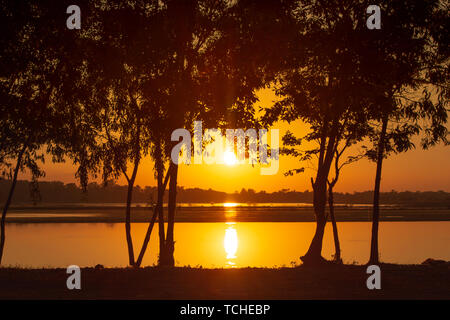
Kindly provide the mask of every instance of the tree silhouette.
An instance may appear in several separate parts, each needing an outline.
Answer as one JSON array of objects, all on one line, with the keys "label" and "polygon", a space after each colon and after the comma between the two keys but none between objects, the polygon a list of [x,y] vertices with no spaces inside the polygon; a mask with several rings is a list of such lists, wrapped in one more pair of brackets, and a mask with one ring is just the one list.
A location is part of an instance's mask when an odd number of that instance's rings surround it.
[{"label": "tree silhouette", "polygon": [[371,119],[375,120],[373,133],[370,137],[374,144],[374,148],[368,151],[368,156],[377,163],[375,179],[373,206],[373,219],[371,249],[369,264],[379,264],[378,239],[379,199],[383,159],[391,152],[404,152],[414,147],[412,137],[422,132],[422,147],[427,148],[441,141],[447,144],[447,130],[445,126],[447,119],[448,91],[448,40],[444,35],[445,26],[448,22],[448,6],[440,1],[415,1],[404,3],[400,1],[380,3],[383,10],[382,29],[374,33],[367,32],[361,56],[365,59],[360,63],[366,71],[366,81],[374,87]]},{"label": "tree silhouette", "polygon": [[52,156],[52,161],[62,161],[63,150],[60,145],[63,130],[62,119],[55,105],[54,97],[61,88],[56,85],[55,81],[60,75],[62,65],[53,59],[54,50],[46,46],[52,40],[51,25],[46,24],[47,12],[39,7],[27,2],[8,3],[2,2],[1,9],[5,16],[0,26],[5,31],[1,41],[0,108],[0,166],[2,170],[2,176],[11,179],[11,184],[5,204],[2,211],[1,226],[0,257],[1,261],[5,240],[5,224],[6,214],[13,196],[19,171],[27,170],[31,171],[33,191],[37,192],[37,179],[45,174],[39,167],[39,163],[44,161],[44,153],[42,149],[46,147],[46,152]]},{"label": "tree silhouette", "polygon": [[[131,205],[133,193],[133,189],[141,160],[148,154],[151,147],[151,131],[156,131],[155,111],[164,106],[165,95],[160,93],[161,89],[154,86],[161,74],[163,51],[165,47],[165,41],[159,33],[163,30],[155,28],[156,22],[160,21],[161,11],[158,4],[153,2],[152,7],[140,2],[136,4],[116,2],[102,9],[97,9],[92,24],[98,30],[96,34],[101,36],[101,40],[96,42],[96,52],[92,55],[99,60],[92,64],[94,74],[100,73],[102,81],[96,86],[102,88],[98,93],[96,104],[100,107],[102,127],[106,140],[98,139],[101,144],[101,154],[100,158],[103,164],[103,179],[106,183],[111,177],[116,178],[120,175],[125,176],[128,186],[125,215],[125,229],[129,259],[129,265],[134,266],[139,266],[142,259],[135,261],[131,231]],[[113,53],[114,59],[104,59],[102,52]],[[155,47],[161,48],[156,52]],[[102,27],[97,26],[100,21]],[[131,168],[127,170],[130,162]]]},{"label": "tree silhouette", "polygon": [[[266,121],[273,124],[278,118],[289,122],[299,119],[310,126],[311,132],[301,140],[289,134],[284,138],[285,145],[294,146],[306,141],[318,141],[319,148],[301,151],[285,149],[285,153],[307,160],[316,159],[316,177],[312,180],[317,228],[309,250],[302,258],[304,263],[324,261],[321,257],[322,240],[326,221],[325,207],[327,197],[326,188],[331,165],[338,152],[337,147],[343,136],[352,136],[360,141],[367,134],[372,141],[375,136],[381,136],[378,151],[378,165],[374,196],[374,235],[377,234],[379,184],[382,158],[388,145],[386,141],[387,123],[389,118],[403,119],[403,123],[390,130],[392,140],[397,151],[406,150],[412,146],[410,137],[420,131],[419,119],[429,119],[430,128],[425,130],[427,136],[423,142],[427,146],[447,136],[444,124],[446,120],[445,104],[446,90],[441,90],[436,103],[432,103],[430,89],[424,86],[443,82],[448,68],[444,66],[446,57],[443,43],[431,39],[431,36],[443,42],[442,29],[435,26],[445,24],[442,11],[435,13],[439,2],[423,4],[418,2],[405,4],[398,2],[382,3],[381,7],[386,8],[381,30],[366,29],[363,2],[344,1],[337,4],[327,1],[318,1],[305,5],[300,4],[292,14],[297,20],[292,48],[296,49],[288,56],[286,68],[282,69],[277,86],[277,94],[285,98],[266,111]],[[382,123],[380,135],[365,129],[360,132],[355,124],[367,125],[378,119]],[[410,100],[405,94],[405,88],[419,89],[424,88],[422,98]],[[288,174],[303,172],[303,168],[290,170]],[[436,25],[430,23],[433,18],[434,13]],[[368,155],[373,157],[374,151],[369,150]]]},{"label": "tree silhouette", "polygon": [[[315,178],[311,180],[314,194],[313,199],[316,221],[316,231],[308,251],[301,259],[306,263],[317,263],[323,261],[321,255],[322,243],[326,222],[327,184],[332,163],[339,143],[346,135],[361,139],[361,132],[357,133],[358,124],[365,124],[367,120],[367,94],[371,89],[366,83],[361,81],[362,75],[359,65],[360,58],[354,50],[361,38],[361,29],[365,27],[364,16],[360,14],[365,6],[361,3],[344,2],[337,4],[330,1],[318,1],[311,4],[300,4],[291,12],[296,22],[292,29],[291,50],[286,53],[286,66],[281,70],[276,86],[276,94],[283,98],[272,107],[266,110],[265,121],[270,124],[280,119],[289,122],[300,120],[309,126],[312,131],[300,139],[289,133],[283,139],[284,145],[288,147],[283,150],[285,154],[299,157],[300,161],[314,161]],[[319,147],[300,151],[288,148],[305,142],[316,142]],[[287,172],[290,174],[303,172],[304,168],[298,168]]]},{"label": "tree silhouette", "polygon": [[[83,187],[86,187],[89,175],[96,177],[101,172],[105,186],[109,180],[124,176],[127,182],[127,192],[125,214],[125,232],[130,266],[140,266],[146,247],[145,241],[137,260],[135,258],[131,230],[131,208],[134,186],[139,166],[146,155],[157,153],[161,145],[155,143],[155,137],[168,129],[161,122],[162,115],[167,108],[169,96],[167,91],[171,84],[168,77],[172,72],[170,59],[173,55],[173,44],[165,32],[166,6],[159,1],[148,3],[141,1],[113,1],[103,5],[92,3],[86,4],[82,30],[76,34],[75,50],[84,52],[80,62],[84,77],[76,77],[77,69],[72,70],[77,99],[69,99],[66,103],[68,111],[74,115],[70,128],[71,138],[66,144],[67,153],[78,166],[77,175]],[[160,195],[154,212],[161,211],[163,198]],[[163,196],[164,190],[159,183],[157,192]],[[149,231],[153,227],[154,217],[149,223]],[[67,64],[72,63],[66,59]]]},{"label": "tree silhouette", "polygon": [[351,130],[353,136],[344,137],[344,142],[341,147],[337,143],[334,155],[334,178],[327,180],[328,188],[328,203],[330,218],[332,224],[335,249],[334,260],[338,263],[342,263],[340,244],[337,225],[334,210],[334,194],[333,190],[339,179],[342,168],[347,165],[359,160],[363,158],[364,154],[360,154],[355,156],[348,156],[346,160],[342,162],[342,156],[347,149],[358,142],[367,135],[370,131],[367,124],[360,124],[358,123],[354,125],[358,127]]},{"label": "tree silhouette", "polygon": [[[264,48],[268,47],[269,43],[262,44],[258,41],[248,41],[250,33],[257,31],[262,35],[262,30],[279,18],[270,9],[282,10],[281,2],[274,0],[271,7],[265,8],[266,18],[264,22],[261,16],[256,20],[249,19],[250,8],[263,9],[254,1],[243,1],[235,4],[224,1],[203,0],[205,1],[167,1],[167,13],[164,25],[174,50],[168,58],[169,72],[162,78],[166,80],[161,86],[168,94],[167,105],[157,113],[157,130],[152,130],[153,149],[151,154],[154,160],[159,193],[157,202],[159,221],[160,254],[159,261],[161,265],[174,266],[174,228],[177,192],[178,165],[170,161],[171,149],[178,142],[171,142],[171,135],[174,129],[184,128],[193,133],[192,122],[200,119],[206,128],[223,128],[230,126],[246,128],[257,124],[253,103],[257,100],[255,90],[264,86],[271,74],[268,69],[267,56],[263,53],[254,55],[256,60],[249,65],[247,58],[249,50],[257,46]],[[162,199],[167,184],[169,184],[168,201],[168,219],[167,234],[164,233]],[[148,243],[150,227],[145,239]]]}]

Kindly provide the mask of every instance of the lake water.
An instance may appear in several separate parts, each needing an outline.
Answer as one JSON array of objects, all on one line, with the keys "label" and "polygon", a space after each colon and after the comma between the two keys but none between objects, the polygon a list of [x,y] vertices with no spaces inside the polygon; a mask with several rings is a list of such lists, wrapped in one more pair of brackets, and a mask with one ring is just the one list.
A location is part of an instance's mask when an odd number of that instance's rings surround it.
[{"label": "lake water", "polygon": [[[230,267],[273,267],[290,266],[294,263],[299,264],[299,256],[303,255],[307,250],[315,229],[315,224],[310,222],[230,222],[226,223],[176,223],[175,228],[175,258],[177,266]],[[55,223],[21,224],[8,223],[6,227],[6,241],[3,266],[40,267],[65,267],[74,264],[84,267],[99,264],[118,267],[126,266],[128,261],[125,237],[124,224],[114,223]],[[438,221],[434,222],[381,222],[379,235],[381,258],[383,262],[412,264],[422,262],[428,258],[450,260],[450,221]],[[343,260],[347,263],[366,263],[369,256],[371,222],[338,222]],[[156,224],[142,265],[152,265],[157,262],[158,246],[158,229]],[[147,227],[146,223],[133,223],[132,228],[135,251],[139,250]],[[329,259],[334,252],[334,247],[331,226],[328,223],[324,240],[323,256]]]}]

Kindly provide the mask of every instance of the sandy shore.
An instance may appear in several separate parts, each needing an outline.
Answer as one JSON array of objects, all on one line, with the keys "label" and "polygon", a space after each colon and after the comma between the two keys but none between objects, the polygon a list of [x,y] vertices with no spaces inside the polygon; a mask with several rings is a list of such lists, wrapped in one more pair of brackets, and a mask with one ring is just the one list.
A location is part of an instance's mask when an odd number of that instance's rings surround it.
[{"label": "sandy shore", "polygon": [[212,299],[450,299],[450,268],[448,264],[440,266],[382,264],[381,290],[368,290],[366,286],[366,267],[353,265],[317,267],[305,267],[273,269],[212,269],[190,268],[164,268],[152,267],[137,269],[106,268],[102,269],[86,268],[81,270],[82,286],[81,290],[67,290],[66,285],[67,274],[65,269],[26,269],[0,268],[0,299]]}]

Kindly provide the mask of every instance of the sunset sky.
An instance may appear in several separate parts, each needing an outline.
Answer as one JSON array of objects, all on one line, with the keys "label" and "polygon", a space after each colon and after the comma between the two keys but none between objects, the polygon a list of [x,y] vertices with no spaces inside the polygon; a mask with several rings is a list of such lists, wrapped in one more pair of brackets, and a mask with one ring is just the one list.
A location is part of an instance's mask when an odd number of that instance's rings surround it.
[{"label": "sunset sky", "polygon": [[[260,175],[260,165],[252,166],[248,164],[231,166],[199,164],[181,165],[178,177],[179,185],[188,188],[195,187],[230,192],[238,191],[244,188],[251,188],[257,191],[265,190],[271,192],[286,188],[299,191],[311,190],[310,177],[314,175],[313,169],[308,169],[303,173],[285,178],[284,173],[290,169],[302,166],[297,159],[284,156],[280,156],[279,169],[277,175],[267,176]],[[440,145],[425,151],[416,142],[417,148],[406,153],[391,156],[383,162],[382,191],[396,190],[401,191],[435,191],[439,190],[450,191],[450,167],[447,162],[450,157],[450,148]],[[373,189],[375,169],[375,164],[364,159],[343,169],[335,190],[341,192],[365,191]],[[75,169],[69,161],[61,164],[53,164],[49,160],[44,166],[47,175],[43,180],[51,181],[76,182],[74,175]],[[152,169],[153,165],[147,157],[140,166],[136,183],[142,187],[148,185],[154,186],[155,182]],[[299,135],[306,132],[307,127],[299,122],[289,124],[281,123],[273,127],[280,129],[280,141],[283,134],[288,129]],[[259,92],[260,101],[255,106],[269,106],[276,97],[270,89],[266,89]],[[118,184],[126,184],[125,179],[120,178]],[[355,154],[356,150],[347,151],[347,155]],[[18,179],[29,178],[26,174]]]}]

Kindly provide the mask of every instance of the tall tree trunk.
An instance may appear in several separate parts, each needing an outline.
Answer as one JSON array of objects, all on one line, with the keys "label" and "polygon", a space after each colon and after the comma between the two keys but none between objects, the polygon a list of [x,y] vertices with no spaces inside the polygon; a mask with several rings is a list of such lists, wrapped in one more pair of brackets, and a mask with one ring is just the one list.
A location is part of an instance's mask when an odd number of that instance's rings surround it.
[{"label": "tall tree trunk", "polygon": [[131,233],[130,213],[131,209],[131,205],[133,188],[133,185],[130,181],[128,184],[128,188],[126,206],[125,228],[126,234],[127,245],[128,249],[129,263],[130,266],[134,266],[135,263],[134,258],[134,253],[132,240]]},{"label": "tall tree trunk", "polygon": [[304,264],[320,264],[326,260],[321,256],[323,240],[327,218],[325,213],[327,198],[327,188],[328,176],[333,158],[335,148],[337,129],[338,123],[334,122],[326,148],[324,141],[324,135],[321,139],[321,149],[318,168],[315,181],[312,182],[313,192],[313,203],[316,220],[316,228],[315,233],[309,248],[306,254],[300,258]]},{"label": "tall tree trunk", "polygon": [[307,253],[301,258],[304,264],[309,264],[320,263],[324,261],[323,257],[321,255],[323,238],[326,224],[326,219],[321,217],[322,218],[317,218],[316,223],[316,228],[315,233]]},{"label": "tall tree trunk", "polygon": [[150,238],[156,219],[158,212],[158,208],[159,207],[155,206],[152,218],[151,219],[150,223],[145,236],[141,250],[135,264],[136,267],[140,267],[141,264],[149,242]]},{"label": "tall tree trunk", "polygon": [[168,204],[168,223],[166,239],[166,255],[164,265],[169,266],[174,266],[174,231],[175,213],[176,207],[177,183],[178,165],[174,164],[171,164],[172,167],[170,171],[169,195]]},{"label": "tall tree trunk", "polygon": [[334,212],[334,205],[333,188],[332,184],[329,184],[328,204],[329,206],[330,218],[332,223],[333,233],[335,248],[335,254],[334,258],[335,262],[342,263],[340,245],[337,226],[335,217]]},{"label": "tall tree trunk", "polygon": [[314,264],[319,263],[324,261],[323,257],[321,256],[323,239],[326,223],[325,209],[326,203],[326,187],[323,191],[322,185],[316,182],[314,184],[314,189],[313,202],[316,220],[316,228],[315,233],[307,252],[304,256],[300,257],[304,264]]},{"label": "tall tree trunk", "polygon": [[0,224],[0,265],[1,265],[2,260],[5,241],[5,231],[6,217],[7,211],[9,207],[12,200],[13,195],[17,180],[18,173],[21,165],[22,159],[23,156],[27,146],[23,146],[17,158],[16,166],[15,167],[12,182],[9,193],[7,199],[3,208]]},{"label": "tall tree trunk", "polygon": [[164,191],[166,191],[162,189],[163,182],[162,184],[162,178],[163,172],[158,172],[158,198],[157,203],[158,221],[159,243],[159,263],[160,265],[162,259],[163,261],[166,254],[165,241],[164,213],[163,207],[164,195]]},{"label": "tall tree trunk", "polygon": [[[159,189],[158,192],[158,198],[157,203],[154,209],[153,214],[146,233],[138,258],[135,264],[136,267],[139,267],[141,264],[148,245],[154,225],[159,212],[160,205],[159,202],[161,199],[159,196]],[[168,181],[169,175],[167,174],[163,184],[162,187],[162,194],[164,194]],[[161,204],[162,206],[162,201]]]},{"label": "tall tree trunk", "polygon": [[125,222],[125,226],[127,245],[128,249],[129,261],[129,266],[134,266],[135,264],[133,244],[132,240],[131,231],[131,206],[133,190],[134,185],[138,169],[139,163],[139,156],[135,160],[132,174],[128,182],[128,187],[126,205]]},{"label": "tall tree trunk", "polygon": [[388,120],[388,114],[382,118],[382,127],[379,140],[377,154],[377,163],[374,189],[373,208],[372,235],[371,233],[371,247],[370,256],[368,264],[379,264],[378,232],[379,226],[379,201],[381,180],[382,168],[383,159],[384,159],[385,142]]}]

